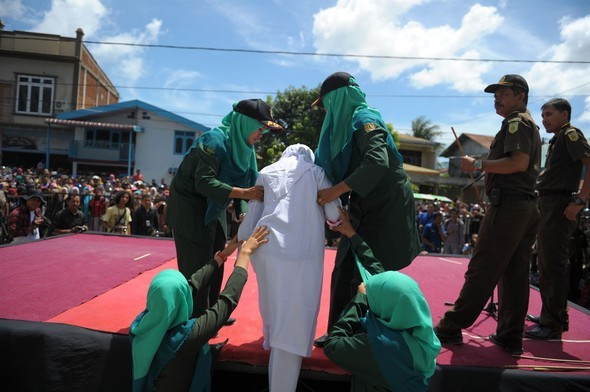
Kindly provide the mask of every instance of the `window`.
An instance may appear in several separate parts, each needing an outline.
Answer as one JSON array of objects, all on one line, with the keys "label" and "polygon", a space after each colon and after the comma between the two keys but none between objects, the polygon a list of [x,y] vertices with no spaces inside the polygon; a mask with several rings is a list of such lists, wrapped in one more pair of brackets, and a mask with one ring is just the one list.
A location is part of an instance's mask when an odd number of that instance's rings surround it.
[{"label": "window", "polygon": [[194,141],[195,137],[195,132],[183,131],[175,131],[174,140],[174,154],[184,154],[192,145]]},{"label": "window", "polygon": [[116,150],[121,147],[122,137],[122,130],[97,129],[85,129],[85,136],[84,145],[88,147],[104,149],[111,149]]},{"label": "window", "polygon": [[23,75],[17,75],[16,104],[16,113],[38,114],[44,114],[48,115],[52,114],[53,94],[55,86],[55,78],[42,77]]},{"label": "window", "polygon": [[422,152],[420,151],[404,150],[399,150],[403,157],[403,162],[409,164],[416,166],[421,166],[422,162]]}]

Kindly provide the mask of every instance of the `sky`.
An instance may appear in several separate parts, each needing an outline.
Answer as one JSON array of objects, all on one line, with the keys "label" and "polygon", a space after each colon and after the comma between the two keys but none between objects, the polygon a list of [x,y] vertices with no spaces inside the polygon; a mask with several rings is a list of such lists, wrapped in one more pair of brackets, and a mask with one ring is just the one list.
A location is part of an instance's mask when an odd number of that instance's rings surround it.
[{"label": "sky", "polygon": [[[554,97],[567,98],[572,105],[572,123],[590,136],[590,0],[329,0],[206,0],[192,1],[170,0],[0,0],[0,17],[7,30],[32,31],[74,37],[77,28],[83,28],[84,40],[104,43],[86,45],[119,91],[121,101],[138,99],[211,127],[218,125],[233,103],[246,98],[265,98],[291,87],[315,88],[334,71],[345,71],[355,76],[370,105],[380,110],[385,121],[391,123],[398,132],[411,135],[411,121],[422,116],[439,126],[443,134],[435,139],[445,147],[454,141],[451,126],[459,133],[493,135],[499,130],[502,118],[494,112],[492,95],[483,92],[484,86],[498,81],[503,74],[524,75],[530,86],[529,108],[544,137],[548,137],[541,123],[540,105]],[[156,47],[109,45],[104,42],[113,42],[168,46]]]}]

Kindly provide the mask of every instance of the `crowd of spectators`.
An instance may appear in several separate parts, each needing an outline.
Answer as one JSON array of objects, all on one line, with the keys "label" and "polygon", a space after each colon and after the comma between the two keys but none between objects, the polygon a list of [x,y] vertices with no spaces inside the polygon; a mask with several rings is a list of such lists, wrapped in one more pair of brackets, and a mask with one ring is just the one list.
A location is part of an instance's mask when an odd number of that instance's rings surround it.
[{"label": "crowd of spectators", "polygon": [[[477,241],[479,229],[482,220],[485,214],[485,204],[483,208],[478,204],[468,204],[457,198],[453,203],[447,203],[436,201],[416,202],[416,223],[423,243],[423,254],[432,253],[454,255],[471,255]],[[588,253],[590,233],[590,209],[584,209],[579,215],[577,228],[570,239],[569,249],[570,269],[569,300],[590,309],[590,257]],[[539,283],[536,262],[536,242],[531,255],[530,282],[537,287]]]},{"label": "crowd of spectators", "polygon": [[484,215],[484,209],[478,204],[469,204],[457,199],[452,203],[446,203],[438,201],[417,201],[416,206],[416,222],[422,242],[424,253],[439,253],[459,255],[471,255],[476,241],[480,225]]},{"label": "crowd of spectators", "polygon": [[[169,188],[166,179],[145,181],[140,171],[129,177],[111,174],[107,176],[94,175],[81,175],[74,177],[62,173],[41,168],[0,167],[0,243],[12,242],[15,238],[23,235],[14,229],[21,226],[12,215],[16,215],[15,210],[24,205],[34,203],[37,198],[43,202],[36,209],[38,222],[28,222],[27,226],[34,226],[39,229],[38,238],[61,234],[86,231],[113,232],[129,235],[172,236],[165,222],[166,201],[169,194]],[[117,202],[122,199],[126,200],[123,209],[117,209]],[[121,225],[118,211],[126,211]],[[40,197],[28,199],[34,193]],[[19,215],[29,215],[21,207],[24,212]],[[109,214],[109,207],[113,213]]]}]

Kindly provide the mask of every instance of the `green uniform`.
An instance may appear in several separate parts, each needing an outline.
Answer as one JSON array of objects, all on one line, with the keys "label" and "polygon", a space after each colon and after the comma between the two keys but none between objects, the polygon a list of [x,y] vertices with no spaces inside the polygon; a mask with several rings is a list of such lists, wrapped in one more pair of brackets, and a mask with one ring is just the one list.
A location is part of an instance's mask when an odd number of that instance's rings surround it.
[{"label": "green uniform", "polygon": [[[388,366],[384,366],[370,341],[371,337],[367,329],[368,320],[370,307],[367,295],[358,292],[344,310],[340,317],[331,329],[324,348],[324,352],[329,359],[351,373],[351,391],[390,391],[390,385],[396,385],[399,390],[408,391],[425,391],[428,387],[427,383],[422,382],[424,376],[415,370],[412,353],[400,332],[391,331],[389,338],[395,339],[394,350],[387,351]],[[371,275],[376,275],[384,272],[383,266],[373,255],[371,250],[359,235],[355,235],[350,239],[350,243],[367,272]],[[432,328],[429,314],[428,321],[432,335]],[[418,301],[414,302],[406,301],[419,307]],[[440,346],[437,341],[437,354]],[[404,302],[401,295],[399,301]],[[390,357],[395,354],[395,358]]]},{"label": "green uniform", "polygon": [[478,240],[465,277],[465,282],[453,308],[446,312],[438,327],[441,333],[454,333],[473,324],[498,284],[499,299],[497,337],[509,347],[521,347],[525,316],[528,307],[529,289],[528,275],[531,250],[534,243],[539,216],[534,200],[534,185],[539,171],[541,143],[538,128],[528,112],[514,112],[504,120],[491,145],[487,160],[494,160],[509,156],[511,152],[519,151],[529,155],[529,166],[524,172],[509,174],[498,174],[486,173],[486,193],[492,202],[481,224]]},{"label": "green uniform", "polygon": [[571,221],[565,217],[564,212],[569,203],[573,200],[572,193],[578,191],[583,165],[581,159],[590,156],[590,148],[582,132],[568,123],[563,126],[551,139],[545,168],[538,178],[536,187],[539,195],[538,204],[541,217],[538,234],[538,262],[540,291],[543,304],[540,317],[540,325],[547,327],[557,332],[561,332],[568,319],[567,315],[569,248],[569,240],[576,226],[576,221]]},{"label": "green uniform", "polygon": [[[218,218],[205,225],[205,216],[207,209],[207,198],[211,198],[222,203],[229,198],[233,187],[218,180],[219,162],[213,153],[205,151],[202,146],[197,146],[186,155],[172,181],[166,216],[168,226],[172,228],[173,232],[177,255],[178,269],[188,280],[196,271],[212,259],[215,252],[223,249],[226,241],[227,223],[225,210],[219,214]],[[220,291],[223,275],[223,266],[213,273],[208,291],[199,296],[194,298],[194,311],[193,315],[197,316],[203,313],[215,301]]]},{"label": "green uniform", "polygon": [[[247,279],[247,271],[240,267],[236,267],[230,276],[216,303],[202,315],[196,319],[195,325],[176,354],[163,368],[155,384],[155,391],[188,391],[191,385],[197,355],[202,346],[207,343],[224,324],[236,307]],[[191,282],[197,294],[201,292],[219,269],[217,263],[213,260],[191,276]]]},{"label": "green uniform", "polygon": [[[343,181],[352,189],[349,200],[350,219],[356,231],[367,243],[385,270],[398,270],[410,264],[420,250],[420,242],[415,222],[415,205],[410,183],[402,166],[386,143],[387,130],[368,126],[353,133],[351,157],[346,176]],[[357,286],[361,282],[348,241],[344,237],[340,242],[332,275],[330,306],[328,329],[336,322],[340,313],[355,294]]]}]

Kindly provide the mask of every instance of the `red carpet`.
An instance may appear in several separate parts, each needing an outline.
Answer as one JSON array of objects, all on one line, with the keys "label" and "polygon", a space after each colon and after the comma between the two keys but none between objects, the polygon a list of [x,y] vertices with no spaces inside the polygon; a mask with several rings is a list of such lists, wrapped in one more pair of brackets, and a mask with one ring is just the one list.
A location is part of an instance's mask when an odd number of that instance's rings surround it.
[{"label": "red carpet", "polygon": [[[147,289],[153,276],[163,268],[176,268],[173,242],[83,234],[29,244],[0,248],[0,256],[2,260],[0,284],[0,317],[13,319],[40,320],[76,325],[101,331],[126,333],[133,318],[144,308]],[[238,320],[234,325],[222,328],[216,342],[229,338],[229,342],[222,351],[220,360],[262,366],[268,363],[268,353],[262,349],[261,322],[258,310],[256,279],[250,268],[249,278],[238,306],[233,315]],[[463,332],[465,343],[461,346],[444,346],[437,360],[440,365],[497,367],[502,369],[508,365],[573,366],[573,363],[557,363],[525,358],[515,359],[488,341],[486,337],[495,331],[496,321],[483,311],[473,326]],[[468,259],[432,256],[420,256],[404,272],[417,280],[430,305],[435,324],[447,308],[444,303],[454,301],[462,285]],[[542,341],[524,340],[525,356],[590,361],[590,315],[570,306],[570,331],[564,333],[562,341]],[[333,266],[335,250],[326,249],[324,284],[317,333],[317,337],[324,333],[327,322],[330,274]],[[340,369],[330,363],[319,349],[314,349],[311,357],[304,360],[302,369],[342,374]],[[539,314],[540,298],[537,290],[531,290],[529,312]],[[233,256],[226,264],[226,279],[233,265]],[[149,253],[150,255],[138,260],[133,259]],[[40,282],[30,282],[36,277]]]},{"label": "red carpet", "polygon": [[137,238],[91,234],[79,234],[52,238],[23,245],[4,247],[0,249],[1,268],[0,281],[0,318],[36,321],[44,321],[66,310],[84,303],[96,296],[102,294],[148,270],[155,268],[176,255],[173,241],[144,238]]}]

